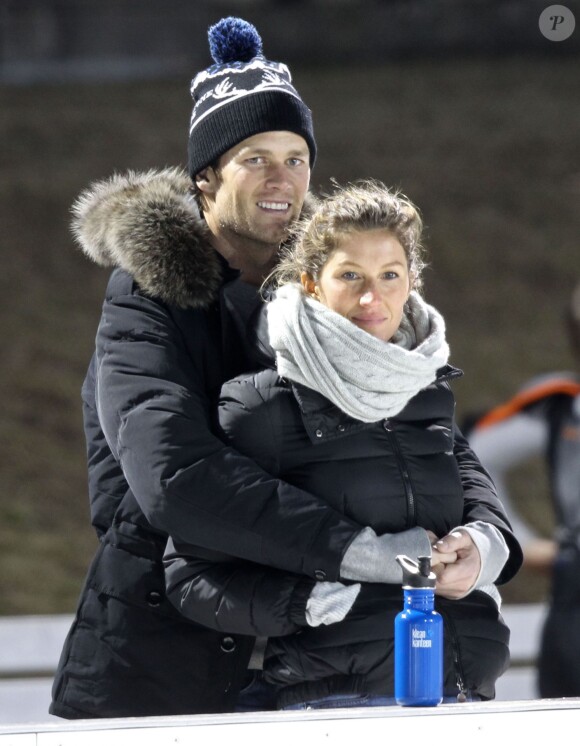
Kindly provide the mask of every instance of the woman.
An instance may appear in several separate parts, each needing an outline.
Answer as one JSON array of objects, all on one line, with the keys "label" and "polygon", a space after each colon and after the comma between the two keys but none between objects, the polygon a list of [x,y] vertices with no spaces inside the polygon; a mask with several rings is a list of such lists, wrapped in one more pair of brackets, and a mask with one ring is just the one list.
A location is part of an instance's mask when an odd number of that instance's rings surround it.
[{"label": "woman", "polygon": [[[184,546],[175,536],[166,553],[168,595],[185,616],[221,630],[269,638],[263,663],[264,678],[276,688],[279,709],[393,704],[393,620],[402,607],[401,573],[394,556],[430,554],[438,577],[436,607],[445,619],[445,698],[493,699],[495,682],[509,663],[509,632],[499,613],[499,595],[494,584],[509,581],[521,565],[521,551],[488,478],[466,447],[454,424],[454,399],[448,382],[462,373],[446,363],[449,353],[442,316],[420,297],[422,261],[420,214],[409,201],[378,182],[366,181],[340,189],[319,203],[312,216],[301,224],[295,240],[273,276],[276,293],[258,327],[256,345],[264,370],[229,381],[223,388],[218,417],[225,436],[233,446],[258,461],[266,471],[325,498],[331,506],[371,527],[345,551],[341,583],[318,582]],[[348,577],[360,577],[360,567],[373,562],[373,531],[392,543],[391,584],[348,584]]]}]

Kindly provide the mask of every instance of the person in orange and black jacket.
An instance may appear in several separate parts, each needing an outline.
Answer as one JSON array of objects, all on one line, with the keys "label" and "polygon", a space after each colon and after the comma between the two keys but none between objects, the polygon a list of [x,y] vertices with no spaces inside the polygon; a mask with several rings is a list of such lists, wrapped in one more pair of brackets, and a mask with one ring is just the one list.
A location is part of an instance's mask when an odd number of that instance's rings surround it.
[{"label": "person in orange and black jacket", "polygon": [[[538,662],[538,693],[543,698],[580,697],[580,645],[569,631],[580,626],[580,376],[577,371],[559,371],[536,376],[525,384],[515,396],[478,418],[469,434],[470,443],[494,478],[524,552],[524,566],[536,572],[548,573],[551,581],[547,615],[542,632]],[[555,518],[554,537],[540,536],[523,517],[510,496],[506,478],[510,470],[538,456],[543,457],[548,475],[549,493]],[[580,284],[578,282],[567,305],[565,322],[572,352],[580,362]]]}]

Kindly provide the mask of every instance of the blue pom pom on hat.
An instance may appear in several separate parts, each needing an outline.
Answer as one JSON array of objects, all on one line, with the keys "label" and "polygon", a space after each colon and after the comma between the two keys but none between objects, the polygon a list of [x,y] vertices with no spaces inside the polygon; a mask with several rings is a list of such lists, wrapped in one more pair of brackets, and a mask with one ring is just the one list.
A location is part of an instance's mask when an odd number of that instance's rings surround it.
[{"label": "blue pom pom on hat", "polygon": [[221,20],[209,28],[208,35],[210,53],[214,62],[218,65],[236,61],[248,62],[255,57],[262,54],[262,40],[256,28],[251,24],[240,18],[230,16]]},{"label": "blue pom pom on hat", "polygon": [[196,75],[191,84],[191,93],[194,103],[191,119],[188,147],[189,174],[193,178],[206,167],[215,163],[221,155],[243,140],[261,132],[281,130],[294,132],[304,138],[309,148],[311,167],[314,163],[316,152],[311,113],[292,84],[291,73],[285,64],[268,60],[262,55],[262,40],[255,26],[240,18],[229,16],[210,26],[208,33],[209,48],[214,64]]}]

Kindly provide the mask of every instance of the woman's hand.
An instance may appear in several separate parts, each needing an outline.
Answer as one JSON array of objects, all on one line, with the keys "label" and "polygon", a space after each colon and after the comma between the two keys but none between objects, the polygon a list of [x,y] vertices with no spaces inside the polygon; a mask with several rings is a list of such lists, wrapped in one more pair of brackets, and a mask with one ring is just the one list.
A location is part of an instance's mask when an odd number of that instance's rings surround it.
[{"label": "woman's hand", "polygon": [[442,560],[433,567],[437,578],[435,593],[446,598],[455,600],[464,597],[474,586],[480,573],[481,567],[481,559],[477,548],[467,531],[455,530],[434,543],[433,554],[444,558],[456,554],[456,561],[446,562]]},{"label": "woman's hand", "polygon": [[442,571],[444,564],[454,563],[457,559],[457,553],[454,551],[445,551],[441,548],[437,547],[438,538],[434,532],[427,530],[428,537],[432,546],[431,569],[437,574]]}]

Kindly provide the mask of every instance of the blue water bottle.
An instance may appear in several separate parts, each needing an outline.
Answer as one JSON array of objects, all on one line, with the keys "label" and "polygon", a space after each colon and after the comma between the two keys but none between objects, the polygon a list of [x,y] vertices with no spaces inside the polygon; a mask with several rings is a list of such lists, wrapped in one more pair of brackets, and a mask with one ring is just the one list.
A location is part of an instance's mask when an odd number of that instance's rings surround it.
[{"label": "blue water bottle", "polygon": [[419,557],[416,562],[405,555],[398,555],[396,559],[403,571],[403,583],[404,609],[395,618],[395,697],[397,704],[404,706],[435,706],[441,703],[443,696],[443,624],[441,615],[434,610],[434,592],[436,577],[431,571],[430,557]]}]

